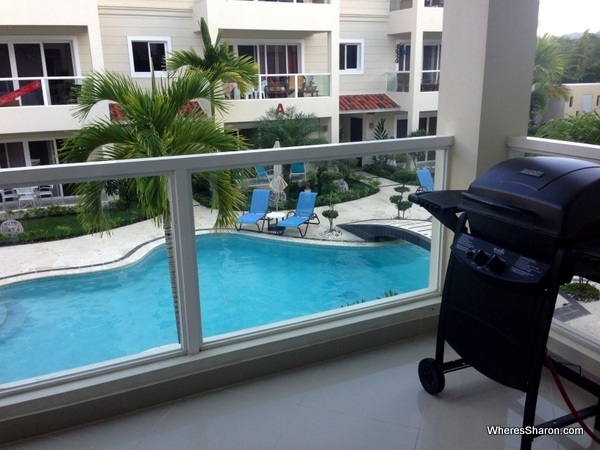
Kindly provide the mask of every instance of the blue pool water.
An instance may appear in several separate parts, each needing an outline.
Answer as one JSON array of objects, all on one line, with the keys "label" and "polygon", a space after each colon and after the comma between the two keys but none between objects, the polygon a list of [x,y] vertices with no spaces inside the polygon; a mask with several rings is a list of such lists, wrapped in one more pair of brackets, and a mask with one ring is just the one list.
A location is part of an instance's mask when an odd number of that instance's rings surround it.
[{"label": "blue pool water", "polygon": [[[235,234],[219,235],[200,235],[197,240],[203,335],[209,337],[339,308],[360,301],[382,297],[387,290],[403,293],[426,287],[428,282],[429,252],[415,245],[403,243],[390,243],[372,246],[330,246],[290,243]],[[165,247],[152,252],[140,262],[117,270],[79,275],[45,278],[0,288],[0,384],[134,354],[150,349],[177,342]]]}]

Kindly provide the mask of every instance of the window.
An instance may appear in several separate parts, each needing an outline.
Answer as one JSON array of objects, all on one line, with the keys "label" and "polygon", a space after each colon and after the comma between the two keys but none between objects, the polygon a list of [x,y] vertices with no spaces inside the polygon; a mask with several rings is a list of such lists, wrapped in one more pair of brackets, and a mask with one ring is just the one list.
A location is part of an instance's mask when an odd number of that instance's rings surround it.
[{"label": "window", "polygon": [[398,64],[398,72],[410,72],[410,66],[411,46],[408,44],[397,44],[396,51],[396,61]]},{"label": "window", "polygon": [[363,58],[364,46],[363,42],[350,41],[348,42],[340,43],[340,52],[339,56],[340,60],[339,67],[340,72],[345,73],[363,73]]},{"label": "window", "polygon": [[423,50],[423,65],[421,87],[421,91],[439,91],[439,85],[441,50],[441,45],[424,45]]},{"label": "window", "polygon": [[[75,67],[71,41],[23,42],[16,42],[0,43],[0,78],[18,78],[14,80],[7,80],[0,82],[0,106],[28,106],[51,105],[66,105],[70,100],[70,91],[74,83]],[[24,95],[16,95],[16,90],[20,90]],[[39,77],[39,80],[32,79]]]},{"label": "window", "polygon": [[398,66],[397,68],[396,81],[396,92],[409,92],[410,78],[410,68],[411,46],[408,44],[397,44],[396,49],[396,62]]},{"label": "window", "polygon": [[170,38],[160,37],[128,37],[131,71],[131,77],[150,77],[153,71],[155,75],[162,76],[166,75],[164,68],[165,60],[166,56],[171,49],[171,45]]},{"label": "window", "polygon": [[569,107],[573,107],[573,104],[574,98],[575,97],[571,96],[569,98]]},{"label": "window", "polygon": [[47,140],[45,141],[31,141],[9,142],[0,142],[0,168],[9,168],[30,166],[39,165],[50,165],[56,163],[56,141]]},{"label": "window", "polygon": [[299,73],[300,67],[300,60],[299,56],[300,50],[298,44],[276,44],[272,45],[237,45],[233,50],[240,56],[248,56],[259,65],[260,74],[264,75],[271,74],[292,74]]}]

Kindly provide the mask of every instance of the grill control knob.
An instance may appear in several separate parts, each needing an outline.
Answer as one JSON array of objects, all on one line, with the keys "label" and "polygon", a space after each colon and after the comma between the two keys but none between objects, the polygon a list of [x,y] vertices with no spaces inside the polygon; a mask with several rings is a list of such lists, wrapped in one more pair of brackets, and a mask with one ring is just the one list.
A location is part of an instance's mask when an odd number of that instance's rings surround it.
[{"label": "grill control knob", "polygon": [[478,267],[484,267],[488,262],[489,258],[487,254],[483,251],[482,250],[478,250],[475,254],[473,258],[473,260]]},{"label": "grill control knob", "polygon": [[495,273],[499,273],[505,270],[506,265],[505,264],[500,258],[495,255],[489,260],[487,266],[491,271]]}]

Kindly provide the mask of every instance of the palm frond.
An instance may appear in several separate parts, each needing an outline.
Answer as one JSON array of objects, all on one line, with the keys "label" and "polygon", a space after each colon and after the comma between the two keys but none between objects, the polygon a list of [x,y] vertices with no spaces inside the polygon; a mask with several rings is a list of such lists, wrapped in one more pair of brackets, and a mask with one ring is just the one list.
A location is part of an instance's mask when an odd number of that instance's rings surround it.
[{"label": "palm frond", "polygon": [[234,171],[217,171],[213,172],[201,173],[196,175],[207,180],[210,186],[211,194],[212,207],[218,211],[217,217],[213,228],[218,230],[232,227],[245,200],[242,191],[238,188],[234,182],[235,175]]},{"label": "palm frond", "polygon": [[76,192],[78,211],[78,218],[83,228],[90,233],[98,233],[102,234],[110,230],[110,224],[106,217],[102,204],[102,192],[104,188],[105,182],[85,182],[77,185]]}]

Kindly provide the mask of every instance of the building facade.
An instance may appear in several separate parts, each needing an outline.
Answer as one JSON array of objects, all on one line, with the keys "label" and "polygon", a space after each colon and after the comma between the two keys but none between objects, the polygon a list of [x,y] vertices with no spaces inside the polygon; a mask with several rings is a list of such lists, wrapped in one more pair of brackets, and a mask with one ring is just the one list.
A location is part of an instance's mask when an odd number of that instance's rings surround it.
[{"label": "building facade", "polygon": [[[149,85],[152,72],[163,77],[162,61],[171,51],[193,49],[202,52],[198,21],[202,18],[206,20],[214,40],[219,31],[235,53],[252,57],[258,63],[259,73],[253,91],[242,96],[234,85],[225,91],[230,98],[228,110],[218,119],[244,136],[251,135],[257,121],[269,109],[294,107],[300,112],[317,115],[323,126],[324,135],[329,142],[372,140],[376,123],[383,120],[389,136],[402,137],[419,128],[436,135],[437,127],[437,106],[440,72],[443,2],[434,0],[391,1],[323,0],[266,1],[262,0],[80,0],[75,5],[65,0],[26,0],[7,0],[2,3],[0,46],[0,168],[54,164],[58,162],[57,150],[64,139],[82,125],[72,114],[70,90],[92,71],[105,70],[127,74],[142,85]],[[96,108],[91,117],[106,117],[107,108]],[[58,186],[55,195],[70,194]]]},{"label": "building facade", "polygon": [[541,121],[545,123],[553,119],[560,118],[567,116],[574,116],[583,112],[600,111],[600,83],[576,83],[574,84],[567,84],[563,85],[569,90],[569,96],[568,100],[556,99],[550,101],[547,109]]}]

